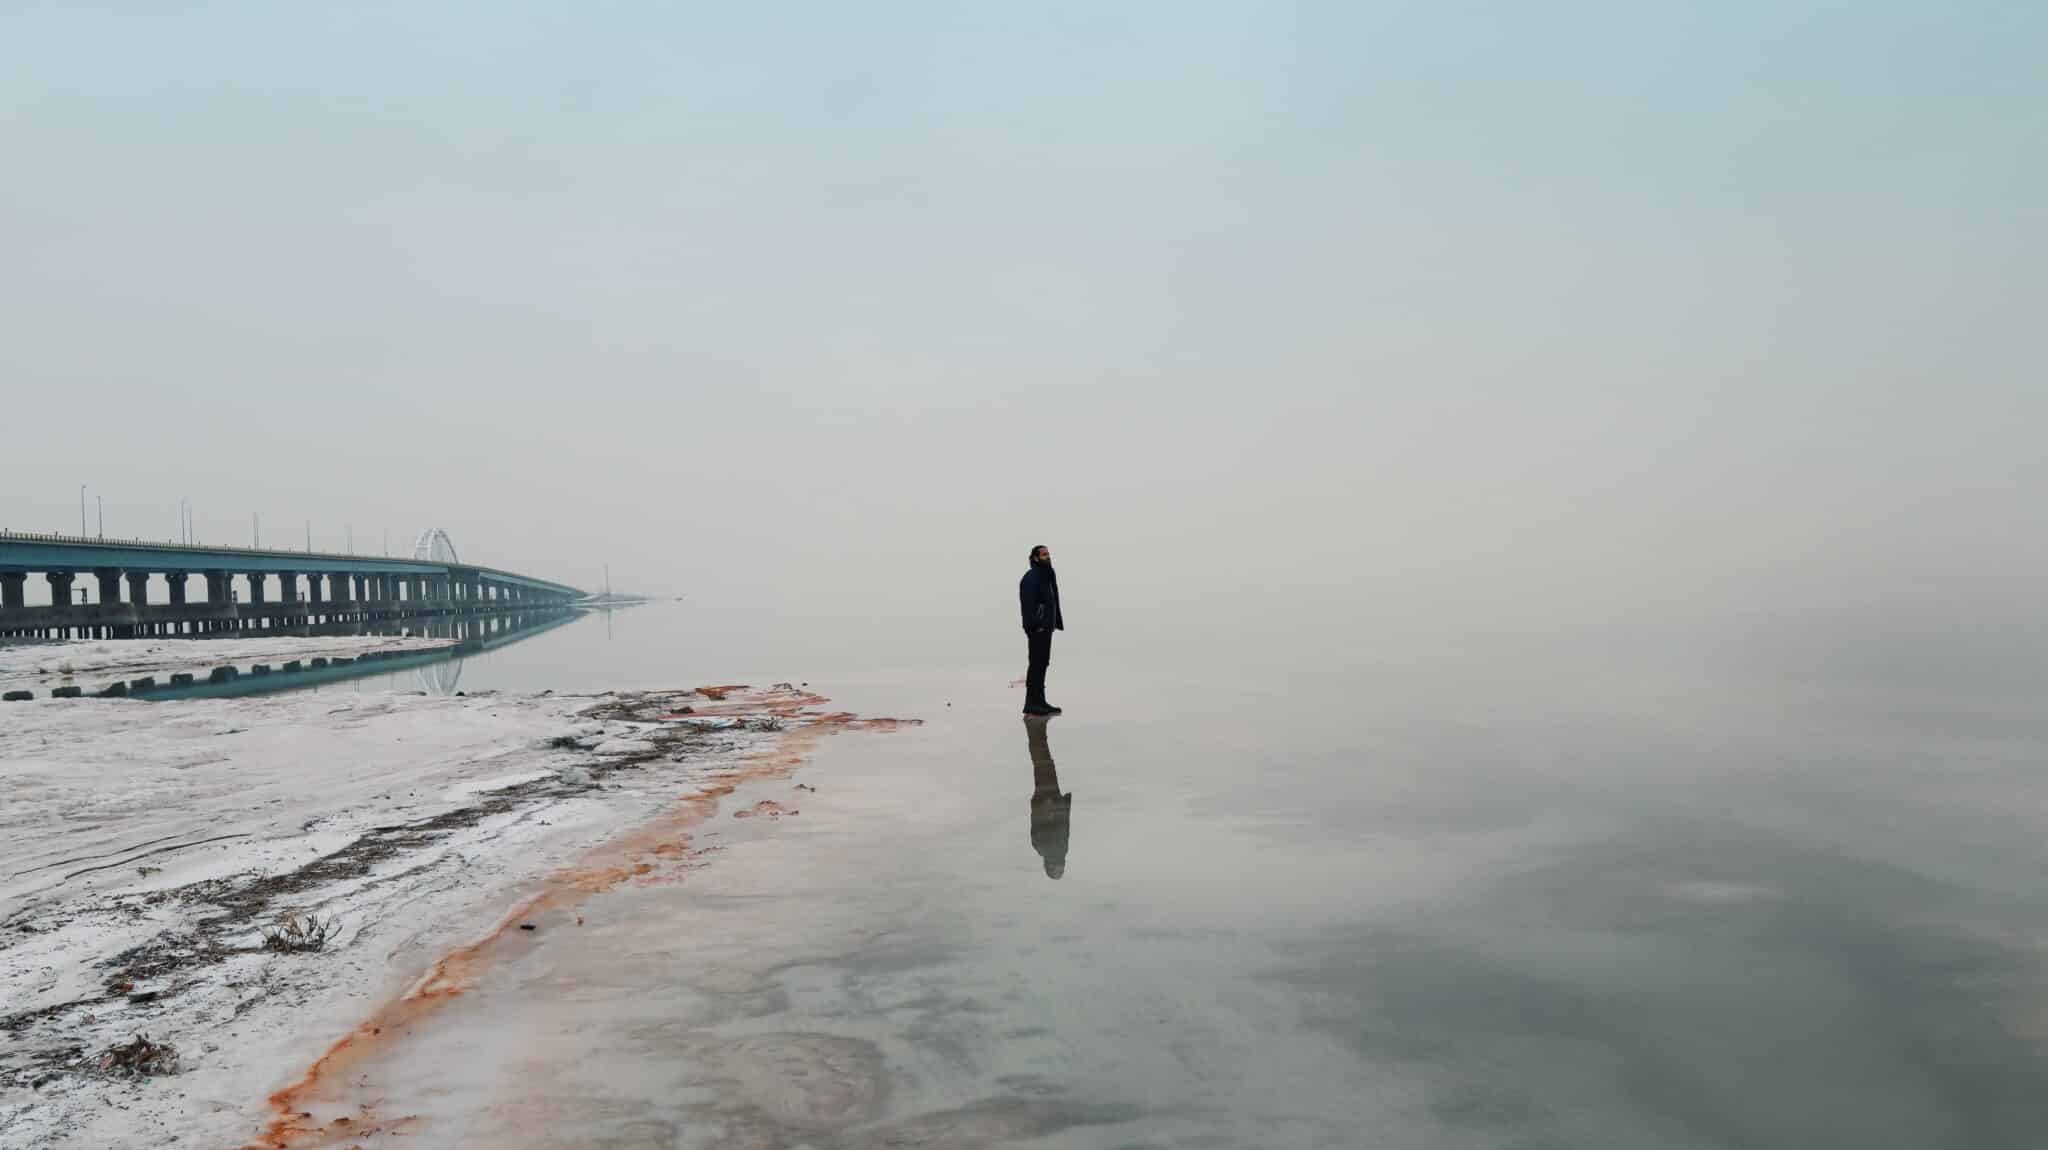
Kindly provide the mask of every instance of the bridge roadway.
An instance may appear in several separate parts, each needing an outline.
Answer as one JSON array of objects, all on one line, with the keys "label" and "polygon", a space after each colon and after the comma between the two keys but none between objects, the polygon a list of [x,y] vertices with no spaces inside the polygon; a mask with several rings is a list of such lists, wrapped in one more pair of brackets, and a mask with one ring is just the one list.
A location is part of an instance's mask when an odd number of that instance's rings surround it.
[{"label": "bridge roadway", "polygon": [[[236,632],[266,632],[412,616],[463,614],[564,604],[585,596],[578,588],[488,567],[430,560],[129,541],[0,531],[0,635],[63,638],[120,638]],[[27,605],[28,578],[38,575],[48,582],[50,605]],[[162,603],[150,600],[151,576],[163,579],[167,589]],[[204,579],[204,598],[188,597],[188,582],[194,575]]]}]

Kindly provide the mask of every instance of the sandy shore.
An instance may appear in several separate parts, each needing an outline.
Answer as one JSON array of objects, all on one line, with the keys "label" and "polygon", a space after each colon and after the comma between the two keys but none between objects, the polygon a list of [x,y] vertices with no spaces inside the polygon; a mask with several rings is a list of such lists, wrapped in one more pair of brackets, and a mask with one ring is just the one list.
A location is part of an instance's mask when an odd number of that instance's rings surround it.
[{"label": "sandy shore", "polygon": [[[662,870],[703,864],[685,828],[738,780],[791,769],[814,733],[849,726],[852,716],[825,714],[822,699],[786,685],[764,690],[726,689],[591,696],[286,695],[167,704],[112,699],[10,703],[0,735],[0,1146],[240,1145],[289,1133],[272,1098],[393,1005],[446,990],[459,976],[450,963],[518,926],[519,908],[559,896],[565,875],[586,886],[658,877]],[[135,1077],[105,1063],[105,1052],[142,1034],[176,1048],[178,1073]],[[279,952],[264,945],[294,915],[329,927],[318,951]]]}]

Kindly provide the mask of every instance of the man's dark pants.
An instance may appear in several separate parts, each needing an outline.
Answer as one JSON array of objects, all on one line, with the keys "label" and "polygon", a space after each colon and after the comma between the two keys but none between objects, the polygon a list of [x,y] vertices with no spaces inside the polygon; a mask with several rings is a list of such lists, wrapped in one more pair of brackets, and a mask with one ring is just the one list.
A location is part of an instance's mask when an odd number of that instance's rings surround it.
[{"label": "man's dark pants", "polygon": [[1028,637],[1029,661],[1026,682],[1027,693],[1025,707],[1045,707],[1045,679],[1050,659],[1053,631],[1047,629],[1031,632]]}]

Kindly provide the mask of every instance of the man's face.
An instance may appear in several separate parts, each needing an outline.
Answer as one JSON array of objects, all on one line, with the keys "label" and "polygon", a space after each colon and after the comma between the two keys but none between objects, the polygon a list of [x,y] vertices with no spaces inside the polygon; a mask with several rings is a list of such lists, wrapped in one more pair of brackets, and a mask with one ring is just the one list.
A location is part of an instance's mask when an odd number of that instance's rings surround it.
[{"label": "man's face", "polygon": [[1036,561],[1042,563],[1049,563],[1051,558],[1049,548],[1041,547],[1036,551]]}]

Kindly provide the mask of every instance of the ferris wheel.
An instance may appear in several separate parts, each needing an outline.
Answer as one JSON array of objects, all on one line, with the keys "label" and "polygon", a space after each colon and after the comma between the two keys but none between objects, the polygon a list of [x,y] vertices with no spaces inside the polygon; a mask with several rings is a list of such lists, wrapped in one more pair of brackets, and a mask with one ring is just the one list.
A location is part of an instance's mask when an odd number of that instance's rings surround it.
[{"label": "ferris wheel", "polygon": [[423,530],[416,540],[413,556],[415,560],[445,563],[460,563],[456,549],[447,533],[442,528],[434,527]]}]

